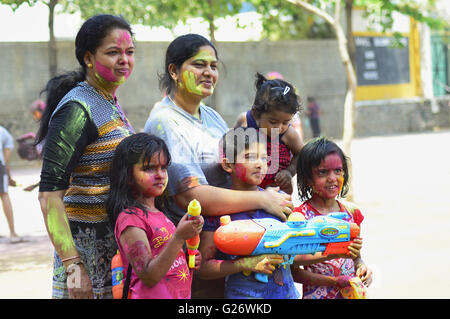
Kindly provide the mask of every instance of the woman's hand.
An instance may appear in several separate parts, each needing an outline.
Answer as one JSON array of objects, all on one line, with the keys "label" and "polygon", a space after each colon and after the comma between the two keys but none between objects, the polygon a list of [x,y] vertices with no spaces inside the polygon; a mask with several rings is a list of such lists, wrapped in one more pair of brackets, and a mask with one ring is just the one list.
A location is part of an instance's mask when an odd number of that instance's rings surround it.
[{"label": "woman's hand", "polygon": [[93,299],[94,296],[93,293],[92,283],[87,272],[83,264],[78,265],[72,264],[67,267],[68,274],[67,277],[67,282],[69,293],[69,299]]},{"label": "woman's hand", "polygon": [[278,192],[280,188],[278,187],[273,188],[268,186],[262,194],[263,199],[262,201],[263,209],[269,213],[279,218],[283,221],[287,220],[286,216],[290,215],[294,207],[291,200],[291,196],[287,194],[283,194]]}]

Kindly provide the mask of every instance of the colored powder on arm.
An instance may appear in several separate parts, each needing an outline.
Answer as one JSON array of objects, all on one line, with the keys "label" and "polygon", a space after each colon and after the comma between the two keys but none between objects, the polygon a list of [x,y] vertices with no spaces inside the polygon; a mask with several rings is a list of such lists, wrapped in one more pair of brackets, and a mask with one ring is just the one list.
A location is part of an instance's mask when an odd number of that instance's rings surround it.
[{"label": "colored powder on arm", "polygon": [[60,213],[57,207],[52,207],[50,199],[48,205],[47,224],[49,232],[52,236],[54,244],[60,248],[61,248],[62,252],[66,252],[73,248],[74,244],[73,240],[69,226],[67,217],[65,212]]}]

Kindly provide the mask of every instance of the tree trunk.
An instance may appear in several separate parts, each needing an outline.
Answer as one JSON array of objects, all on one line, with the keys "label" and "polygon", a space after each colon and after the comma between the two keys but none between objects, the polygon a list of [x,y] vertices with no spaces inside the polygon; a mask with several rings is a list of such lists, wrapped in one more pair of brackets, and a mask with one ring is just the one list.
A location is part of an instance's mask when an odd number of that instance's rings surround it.
[{"label": "tree trunk", "polygon": [[349,53],[350,59],[352,63],[354,68],[355,68],[355,56],[356,50],[354,42],[353,32],[352,15],[353,6],[354,0],[345,0],[345,4],[346,30],[346,34],[348,42],[347,48]]},{"label": "tree trunk", "polygon": [[58,0],[50,0],[48,4],[49,8],[49,18],[48,22],[49,30],[49,44],[48,48],[49,64],[49,73],[50,77],[52,77],[56,76],[57,72],[57,51],[56,42],[54,34],[54,13],[55,7],[58,2]]},{"label": "tree trunk", "polygon": [[[347,39],[340,23],[340,0],[335,0],[335,18],[331,17],[328,13],[302,0],[285,0],[303,8],[312,13],[321,17],[330,24],[336,33],[338,44],[339,53],[346,72],[347,80],[347,90],[344,103],[344,116],[343,139],[343,150],[346,155],[351,158],[351,144],[354,133],[355,94],[357,83],[355,71],[348,52],[347,43]],[[350,177],[349,182],[349,192],[347,196],[347,200],[353,200],[352,174],[351,163],[349,164],[349,173]]]},{"label": "tree trunk", "polygon": [[[221,108],[219,104],[220,102],[220,97],[219,99],[220,94],[218,89],[216,85],[214,90],[214,94],[210,97],[210,106],[216,110],[220,115],[221,113]],[[210,12],[207,19],[209,24],[209,27],[210,39],[214,46],[217,48],[217,42],[215,38],[215,31],[214,16],[212,12]],[[212,0],[208,0],[209,6],[209,8],[212,8]]]}]

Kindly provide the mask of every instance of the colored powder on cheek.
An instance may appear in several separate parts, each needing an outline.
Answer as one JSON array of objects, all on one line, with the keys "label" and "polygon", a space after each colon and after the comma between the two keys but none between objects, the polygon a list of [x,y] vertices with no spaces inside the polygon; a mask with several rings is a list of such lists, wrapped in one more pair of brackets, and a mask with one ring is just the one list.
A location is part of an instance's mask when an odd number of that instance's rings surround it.
[{"label": "colored powder on cheek", "polygon": [[340,176],[338,179],[339,185],[339,189],[338,194],[340,194],[342,190],[344,182],[344,177]]},{"label": "colored powder on cheek", "polygon": [[201,86],[196,85],[196,81],[194,73],[186,70],[182,74],[182,81],[185,88],[190,92],[197,95],[202,95]]},{"label": "colored powder on cheek", "polygon": [[247,181],[246,174],[246,167],[238,163],[236,163],[235,167],[235,171],[236,175],[241,181],[245,182]]},{"label": "colored powder on cheek", "polygon": [[97,61],[96,62],[96,68],[98,72],[99,75],[105,80],[109,82],[115,82],[116,80],[116,78],[111,70],[103,65]]}]

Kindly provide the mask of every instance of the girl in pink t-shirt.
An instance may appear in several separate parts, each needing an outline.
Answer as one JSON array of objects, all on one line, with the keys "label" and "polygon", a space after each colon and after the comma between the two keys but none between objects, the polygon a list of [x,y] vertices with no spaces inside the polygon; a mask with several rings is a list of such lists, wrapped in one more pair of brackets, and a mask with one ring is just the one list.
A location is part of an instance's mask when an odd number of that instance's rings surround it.
[{"label": "girl in pink t-shirt", "polygon": [[[185,215],[179,222],[177,227],[161,212],[162,201],[159,196],[163,194],[167,184],[167,167],[170,162],[170,155],[163,140],[155,136],[144,133],[140,133],[127,137],[117,146],[110,170],[110,190],[107,206],[108,215],[115,228],[115,235],[126,274],[130,264],[132,268],[130,287],[130,299],[145,299],[187,299],[191,297],[191,288],[192,274],[188,267],[183,247],[186,240],[200,233],[203,223],[203,217],[193,220],[188,220]],[[196,257],[196,269],[200,264],[201,258],[199,253]]]}]

